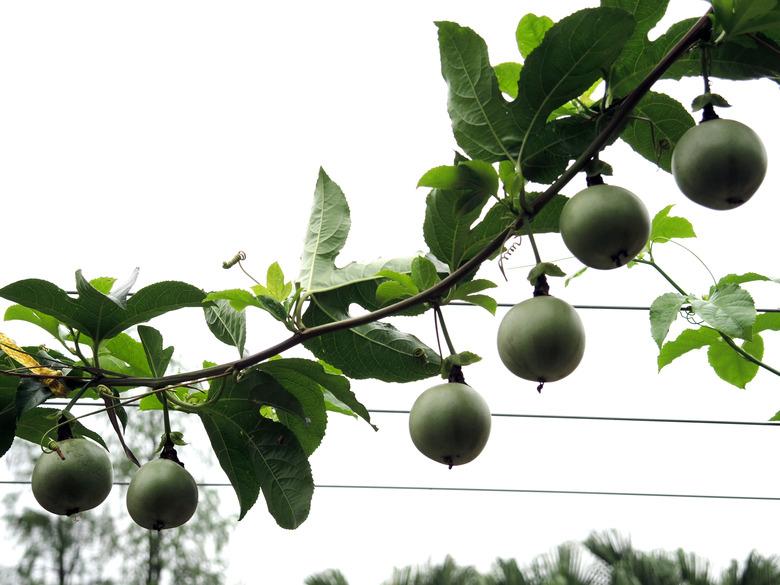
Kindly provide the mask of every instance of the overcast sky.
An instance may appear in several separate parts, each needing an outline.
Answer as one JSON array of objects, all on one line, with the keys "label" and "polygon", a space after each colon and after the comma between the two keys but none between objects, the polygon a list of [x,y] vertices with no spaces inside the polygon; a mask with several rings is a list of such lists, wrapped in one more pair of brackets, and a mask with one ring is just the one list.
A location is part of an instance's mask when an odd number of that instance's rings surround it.
[{"label": "overcast sky", "polygon": [[[448,0],[382,5],[331,1],[262,4],[257,2],[5,3],[0,8],[0,185],[4,250],[1,283],[41,276],[69,289],[78,267],[88,276],[124,276],[140,265],[139,286],[165,279],[185,280],[210,291],[250,285],[240,272],[221,270],[221,262],[240,249],[248,253],[247,268],[260,275],[273,260],[294,276],[320,164],[348,195],[353,229],[339,262],[408,255],[425,249],[421,228],[426,191],[414,187],[426,169],[451,162],[453,147],[433,20],[452,20],[475,29],[489,43],[492,64],[519,59],[513,38],[517,20],[528,11],[555,17],[596,2],[465,2]],[[446,553],[484,569],[499,555],[526,562],[564,540],[585,538],[592,530],[616,528],[641,548],[687,548],[710,558],[718,568],[755,548],[767,555],[776,551],[778,502],[586,496],[317,489],[308,521],[295,532],[277,528],[261,501],[236,528],[227,551],[229,583],[298,584],[310,573],[336,566],[355,584],[380,583],[394,566],[442,559]],[[375,415],[379,433],[358,421],[331,415],[324,443],[312,459],[315,481],[322,484],[423,485],[780,496],[775,453],[777,431],[769,428],[494,418],[491,441],[476,462],[450,471],[422,457],[411,444],[404,415]],[[457,347],[477,352],[485,359],[465,372],[469,382],[486,397],[492,412],[762,421],[780,409],[780,382],[764,371],[742,392],[720,381],[708,367],[704,352],[692,352],[657,374],[646,312],[581,311],[589,345],[576,373],[536,394],[535,385],[515,378],[502,367],[495,350],[496,319],[481,309],[455,307],[444,310]],[[749,123],[763,138],[771,160],[767,179],[755,198],[737,211],[717,212],[694,206],[677,191],[672,178],[618,144],[602,155],[616,169],[612,181],[636,192],[653,214],[670,203],[693,223],[700,237],[689,244],[717,275],[751,270],[778,277],[777,228],[780,146],[776,120],[777,88],[768,81],[735,84],[717,81],[713,87],[735,106],[722,115]],[[646,305],[669,288],[650,268],[589,273],[566,288],[555,280],[552,293],[576,304]],[[155,321],[186,367],[234,358],[235,351],[212,338],[197,310],[185,310]],[[407,409],[431,380],[404,386],[357,380],[352,387],[370,409]],[[711,283],[706,272],[686,251],[666,245],[657,257],[687,290],[705,292]],[[503,282],[495,266],[485,266],[483,275],[501,283],[496,298],[515,303],[531,295],[525,276],[533,257],[525,246],[508,262],[510,282]],[[260,350],[286,335],[269,317],[251,313],[248,349]],[[701,92],[700,81],[658,84],[686,104]],[[434,345],[431,318],[393,321]],[[778,307],[776,284],[749,285],[758,306]],[[23,343],[43,342],[37,329],[10,322],[1,329]],[[539,239],[543,258],[551,260],[569,255],[556,235]],[[705,11],[704,1],[675,2],[672,22]],[[199,481],[226,481],[219,466],[200,464]],[[766,361],[780,365],[780,346],[770,331],[766,336]],[[233,490],[223,488],[225,513],[238,514]],[[574,260],[559,262],[568,273],[580,268]],[[585,185],[579,177],[566,192],[571,195]],[[191,439],[206,440],[194,423]]]}]

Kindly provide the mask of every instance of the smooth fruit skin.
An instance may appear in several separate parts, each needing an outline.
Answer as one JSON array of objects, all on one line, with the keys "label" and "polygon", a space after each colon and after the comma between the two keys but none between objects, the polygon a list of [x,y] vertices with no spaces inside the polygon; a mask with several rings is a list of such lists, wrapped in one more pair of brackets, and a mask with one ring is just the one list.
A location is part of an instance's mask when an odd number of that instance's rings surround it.
[{"label": "smooth fruit skin", "polygon": [[473,460],[481,453],[489,438],[491,425],[491,415],[485,400],[476,391],[466,384],[454,382],[436,385],[423,392],[417,399],[411,409],[409,419],[409,430],[413,442],[419,451],[431,459],[450,466],[465,464]]},{"label": "smooth fruit skin", "polygon": [[761,185],[767,171],[767,154],[761,139],[751,128],[735,120],[716,119],[704,122],[688,130],[678,142],[672,155],[672,172],[678,186],[685,196],[699,204],[712,209],[721,210],[732,209],[741,205],[751,198]]},{"label": "smooth fruit skin", "polygon": [[560,233],[568,249],[585,265],[597,269],[612,269],[624,265],[636,256],[644,247],[650,234],[650,218],[646,208],[640,199],[628,190],[617,186],[603,184],[589,187],[578,193],[567,202],[562,211],[560,218]]},{"label": "smooth fruit skin", "polygon": [[498,329],[497,341],[499,356],[506,367],[514,374],[524,379],[539,382],[554,382],[567,376],[575,370],[583,357],[585,346],[585,332],[580,318],[575,309],[563,300],[550,296],[539,296],[525,300],[511,308],[504,317]]},{"label": "smooth fruit skin", "polygon": [[198,489],[194,478],[180,464],[168,459],[155,459],[143,465],[131,480],[126,497],[127,510],[134,521],[144,528],[158,530],[181,526],[191,518],[197,508],[198,498]]},{"label": "smooth fruit skin", "polygon": [[63,461],[56,452],[46,453],[40,456],[33,469],[31,481],[33,495],[40,505],[51,513],[68,516],[94,508],[103,502],[111,491],[113,478],[111,462],[105,450],[91,441],[83,438],[73,438],[57,442],[59,448],[65,458]]}]

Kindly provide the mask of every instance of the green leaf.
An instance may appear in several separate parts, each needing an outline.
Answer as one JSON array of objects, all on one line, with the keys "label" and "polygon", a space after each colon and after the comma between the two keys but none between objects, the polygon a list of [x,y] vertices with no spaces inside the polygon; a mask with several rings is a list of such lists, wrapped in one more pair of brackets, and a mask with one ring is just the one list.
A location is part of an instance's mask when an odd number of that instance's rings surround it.
[{"label": "green leaf", "polygon": [[434,256],[446,264],[453,271],[480,251],[484,245],[501,233],[516,217],[503,205],[498,203],[491,208],[481,221],[476,223],[489,196],[485,194],[481,195],[481,205],[464,205],[464,200],[473,200],[474,191],[464,190],[456,191],[433,189],[426,198],[426,212],[423,227],[423,234],[426,242]]},{"label": "green leaf", "polygon": [[383,306],[414,296],[415,293],[410,291],[409,288],[398,282],[394,281],[389,281],[380,283],[376,290],[376,298],[378,303]]},{"label": "green leaf", "polygon": [[671,172],[671,158],[673,150],[686,131],[695,126],[695,121],[681,103],[665,94],[649,92],[636,107],[629,121],[621,135],[621,139],[628,144],[639,154],[668,172]]},{"label": "green leaf", "polygon": [[692,102],[691,109],[694,112],[702,110],[705,106],[710,105],[716,107],[725,108],[732,107],[725,98],[717,94],[706,93],[696,97]]},{"label": "green leaf", "polygon": [[453,366],[465,367],[478,362],[483,358],[473,352],[465,351],[456,354],[452,354],[446,357],[442,362],[441,373],[442,378],[448,378]]},{"label": "green leaf", "polygon": [[513,118],[509,106],[502,96],[493,70],[490,64],[485,41],[472,30],[451,22],[437,22],[442,74],[449,87],[448,109],[455,138],[460,147],[472,158],[490,162],[513,158],[512,153],[516,152],[522,139],[521,129]]},{"label": "green leaf", "polygon": [[103,294],[107,295],[110,293],[113,286],[116,281],[116,279],[112,277],[98,277],[90,280],[89,282],[94,288]]},{"label": "green leaf", "polygon": [[237,347],[240,357],[243,357],[244,353],[246,337],[246,316],[244,312],[236,311],[227,300],[217,300],[206,304],[203,308],[207,325],[216,338],[226,344]]},{"label": "green leaf", "polygon": [[457,190],[469,190],[472,194],[473,202],[465,201],[461,211],[467,212],[474,206],[481,205],[484,195],[496,195],[498,190],[498,176],[494,168],[488,163],[477,160],[460,161],[456,166],[442,166],[434,168],[425,173],[418,183],[418,187],[423,186],[440,189]]},{"label": "green leaf", "polygon": [[137,329],[141,341],[147,364],[153,377],[160,377],[164,376],[166,372],[174,351],[173,345],[163,349],[163,338],[159,331],[152,327],[141,325]]},{"label": "green leaf", "polygon": [[497,302],[492,297],[476,293],[492,288],[496,288],[496,284],[491,281],[484,279],[476,279],[476,280],[464,282],[457,286],[448,296],[448,300],[460,300],[484,308],[494,316],[497,308]]},{"label": "green leaf", "polygon": [[[400,331],[391,325],[379,322],[369,324],[320,336],[307,341],[303,344],[317,356],[343,371],[348,377],[359,379],[374,378],[390,382],[407,382],[426,378],[438,374],[440,360],[435,351],[424,344],[414,336]],[[353,302],[368,310],[376,310],[378,306],[375,299],[376,285],[370,281],[314,295],[303,316],[304,324],[309,327],[349,318],[348,309]]]},{"label": "green leaf", "polygon": [[632,15],[636,23],[635,27],[631,36],[625,44],[621,53],[614,65],[615,69],[625,69],[640,55],[649,43],[648,34],[660,21],[666,12],[669,0],[601,0],[601,6],[605,7],[621,9]]},{"label": "green leaf", "polygon": [[668,205],[656,214],[652,220],[651,231],[649,241],[663,243],[676,238],[691,238],[696,237],[692,224],[685,218],[681,217],[669,216],[669,213],[675,205]]},{"label": "green leaf", "polygon": [[411,266],[411,279],[419,291],[426,290],[432,287],[441,280],[438,273],[435,265],[427,258],[421,256],[414,259]]},{"label": "green leaf", "polygon": [[[40,445],[45,445],[51,439],[56,439],[56,431],[51,431],[56,425],[62,411],[56,409],[39,407],[29,410],[17,421],[16,436],[24,440]],[[87,428],[79,420],[70,420],[71,431],[74,437],[84,437],[92,439],[107,450],[108,448],[101,436],[97,433]]]},{"label": "green leaf", "polygon": [[730,336],[750,340],[752,335],[752,328],[756,318],[756,312],[753,300],[749,293],[735,284],[725,284],[713,293],[708,300],[692,299],[691,305],[695,313],[713,328],[717,329]]},{"label": "green leaf", "polygon": [[780,331],[780,313],[772,312],[774,313],[764,313],[757,315],[753,328],[753,333],[754,335],[762,331],[769,330]]},{"label": "green leaf", "polygon": [[144,349],[143,344],[124,333],[120,334],[105,342],[100,347],[101,364],[108,368],[108,364],[105,360],[106,356],[121,361],[120,372],[127,375],[142,377],[148,377],[152,376],[152,371],[149,367]]},{"label": "green leaf", "polygon": [[198,412],[219,462],[236,491],[241,509],[240,518],[253,506],[262,489],[270,513],[282,528],[294,529],[308,517],[313,489],[313,479],[306,455],[292,431],[286,427],[261,416],[259,409],[269,401],[263,399],[268,385],[279,386],[269,375],[259,372],[251,372],[237,384],[230,377],[214,381],[211,392],[221,391],[220,399],[215,403],[202,407]]},{"label": "green leaf", "polygon": [[189,444],[184,441],[184,437],[182,432],[174,431],[169,434],[163,433],[160,438],[154,453],[160,453],[164,449],[166,441],[169,438],[174,445],[179,446],[183,446]]},{"label": "green leaf", "polygon": [[497,308],[497,301],[493,298],[487,295],[475,294],[473,295],[466,296],[461,299],[462,301],[484,308],[493,315],[495,315]]},{"label": "green leaf", "polygon": [[725,285],[731,284],[738,285],[751,282],[762,281],[779,283],[780,279],[776,278],[772,278],[753,272],[747,272],[749,273],[737,274],[729,274],[719,279],[716,288],[720,288]]},{"label": "green leaf", "polygon": [[[563,195],[557,194],[533,218],[530,225],[534,234],[553,233],[560,233],[560,215],[569,198]],[[529,203],[532,204],[540,194],[532,193],[528,195]],[[528,235],[528,227],[524,225],[517,233],[524,235]]]},{"label": "green leaf", "polygon": [[283,301],[289,296],[292,291],[292,282],[285,282],[283,271],[277,262],[273,262],[269,267],[267,271],[267,282],[266,287],[269,292],[271,297],[278,301]]},{"label": "green leaf", "polygon": [[[345,242],[350,228],[349,210],[345,196],[339,187],[320,169],[303,253],[301,270],[298,279],[305,294],[328,291],[362,282],[377,280],[379,271],[386,269],[408,274],[413,258],[403,258],[387,260],[382,259],[367,263],[352,262],[341,268],[336,268],[335,261]],[[267,310],[280,320],[279,303],[274,306],[267,306]]]},{"label": "green leaf", "polygon": [[18,281],[0,289],[0,296],[9,300],[52,316],[66,325],[86,334],[96,342],[112,337],[130,327],[179,308],[200,306],[205,293],[189,284],[171,281],[155,283],[141,289],[131,297],[124,308],[89,284],[78,270],[76,277],[79,296],[74,298],[52,283],[43,280],[33,279]]},{"label": "green leaf", "polygon": [[[733,385],[743,389],[757,374],[759,367],[741,356],[722,340],[718,340],[711,344],[708,350],[708,360],[715,372],[720,378]],[[759,360],[763,359],[764,347],[763,339],[756,333],[752,340],[743,342],[741,346],[745,351]]]},{"label": "green leaf", "polygon": [[508,95],[512,98],[516,98],[518,93],[518,85],[520,74],[522,70],[522,65],[514,62],[507,62],[496,65],[493,69],[500,91]]},{"label": "green leaf", "polygon": [[304,291],[312,293],[322,289],[321,276],[334,270],[336,258],[346,242],[351,223],[349,209],[346,198],[338,185],[331,180],[321,167],[314,194],[314,202],[310,217],[308,230],[304,243],[304,249],[301,261],[301,269],[298,279]]},{"label": "green leaf", "polygon": [[541,43],[546,33],[554,24],[553,20],[546,16],[538,16],[532,13],[528,13],[521,18],[516,29],[516,39],[518,48],[523,58],[527,58]]},{"label": "green leaf", "polygon": [[634,19],[623,10],[608,8],[593,8],[578,11],[560,21],[547,31],[541,44],[527,58],[520,76],[518,97],[510,106],[515,121],[522,130],[521,142],[540,133],[550,115],[555,109],[586,92],[609,68],[634,30]]},{"label": "green leaf", "polygon": [[670,326],[676,319],[682,306],[686,301],[685,297],[677,293],[666,293],[656,298],[651,305],[649,315],[652,336],[660,350],[669,331]]},{"label": "green leaf", "polygon": [[[261,307],[257,297],[248,291],[243,289],[229,289],[226,290],[211,292],[206,295],[204,301],[209,302],[214,302],[220,300],[224,300],[229,301],[231,306],[237,311],[243,311],[249,306]],[[267,292],[267,288],[257,285],[252,289],[261,289]]]},{"label": "green leaf", "polygon": [[293,395],[303,408],[304,420],[298,417],[289,415],[281,411],[276,411],[279,421],[293,431],[307,455],[311,455],[320,444],[324,436],[327,424],[323,394],[319,384],[303,372],[299,371],[297,362],[291,363],[285,359],[266,361],[258,365],[257,369],[270,375],[288,392]]},{"label": "green leaf", "polygon": [[[637,45],[628,44],[625,51],[610,73],[612,91],[616,97],[624,96],[632,90],[653,68],[675,43],[679,41],[695,23],[698,19],[686,19],[671,26],[668,31],[653,41],[645,39]],[[768,78],[776,82],[780,79],[780,54],[755,45],[751,46],[727,41],[710,48],[710,75],[714,77],[737,80]],[[701,73],[701,52],[696,49],[685,54],[672,65],[663,76],[666,79],[679,79],[686,76],[700,77]]]},{"label": "green leaf", "polygon": [[16,425],[16,392],[18,384],[18,379],[7,376],[0,376],[0,457],[4,456],[11,446],[14,440]]},{"label": "green leaf", "polygon": [[581,276],[587,271],[588,267],[584,266],[573,274],[565,279],[564,284],[566,288],[572,280]]},{"label": "green leaf", "polygon": [[532,268],[527,277],[528,281],[534,286],[539,278],[544,275],[555,277],[564,277],[566,274],[556,264],[548,262],[541,262]]},{"label": "green leaf", "polygon": [[696,329],[685,329],[675,340],[665,343],[660,350],[658,358],[658,371],[679,357],[690,351],[710,345],[721,338],[717,331],[706,327],[701,327]]},{"label": "green leaf", "polygon": [[456,286],[450,296],[450,299],[464,299],[468,296],[479,292],[498,287],[495,283],[486,279],[475,279],[475,280],[464,282]]},{"label": "green leaf", "polygon": [[11,305],[5,312],[4,320],[9,321],[16,320],[29,322],[45,330],[57,339],[61,340],[61,336],[59,330],[60,323],[57,319],[42,312],[19,305]]},{"label": "green leaf", "polygon": [[780,29],[780,7],[777,0],[711,0],[717,23],[721,25],[730,37],[746,34]]}]

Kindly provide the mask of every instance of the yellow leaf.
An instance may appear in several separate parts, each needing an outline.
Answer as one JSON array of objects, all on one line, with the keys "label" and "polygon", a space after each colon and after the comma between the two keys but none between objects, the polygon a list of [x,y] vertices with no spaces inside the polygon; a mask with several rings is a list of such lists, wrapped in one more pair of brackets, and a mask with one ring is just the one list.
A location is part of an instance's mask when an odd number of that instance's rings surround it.
[{"label": "yellow leaf", "polygon": [[41,375],[50,375],[54,377],[50,378],[41,378],[41,382],[49,388],[55,396],[61,397],[67,395],[68,391],[67,387],[59,380],[54,378],[61,376],[62,372],[42,365],[32,356],[24,351],[11,339],[2,333],[0,333],[0,350],[34,374]]}]

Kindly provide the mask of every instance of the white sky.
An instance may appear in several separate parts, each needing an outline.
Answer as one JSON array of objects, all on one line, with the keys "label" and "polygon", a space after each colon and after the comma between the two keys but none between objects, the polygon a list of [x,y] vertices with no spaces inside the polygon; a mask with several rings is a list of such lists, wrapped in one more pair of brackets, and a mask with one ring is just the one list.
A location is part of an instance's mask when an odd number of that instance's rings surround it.
[{"label": "white sky", "polygon": [[[424,170],[451,161],[454,144],[446,111],[446,87],[440,75],[434,20],[453,20],[473,28],[489,42],[492,64],[517,59],[513,29],[526,11],[558,17],[596,2],[493,2],[488,5],[450,0],[394,4],[381,9],[365,3],[145,2],[4,3],[0,8],[0,129],[0,185],[4,248],[2,283],[39,276],[70,288],[77,267],[87,274],[123,276],[141,266],[139,285],[175,278],[212,290],[249,285],[238,270],[223,271],[220,263],[240,248],[248,252],[247,266],[259,276],[276,259],[290,276],[295,274],[318,168],[321,164],[346,193],[352,210],[352,233],[340,261],[409,255],[425,248],[421,230],[425,192],[414,188]],[[229,583],[297,584],[309,573],[339,567],[354,584],[378,583],[389,577],[393,566],[441,560],[446,553],[485,570],[498,555],[526,561],[565,540],[585,538],[592,530],[616,528],[641,548],[686,548],[710,558],[718,568],[756,548],[767,555],[775,552],[778,503],[584,496],[322,490],[316,491],[309,520],[293,533],[277,527],[260,502],[237,527],[227,550]],[[363,423],[332,415],[323,447],[312,458],[316,483],[338,483],[679,492],[777,496],[772,428],[495,419],[489,446],[474,463],[449,471],[415,452],[402,415],[376,415],[377,434]],[[445,311],[457,346],[482,354],[484,361],[466,370],[467,378],[496,412],[748,420],[765,420],[780,408],[777,379],[762,371],[745,392],[722,383],[708,368],[704,352],[693,352],[657,375],[646,313],[581,311],[589,339],[584,361],[575,373],[542,393],[504,371],[493,346],[498,321],[479,309],[451,308]],[[637,192],[653,213],[668,204],[693,221],[700,238],[690,243],[716,275],[751,270],[776,276],[779,142],[775,118],[777,87],[768,81],[734,84],[717,81],[713,87],[735,106],[723,115],[746,122],[760,133],[769,152],[770,171],[760,192],[746,206],[731,212],[708,211],[684,200],[671,179],[622,146],[611,147],[602,157],[617,169],[613,181]],[[553,292],[573,303],[646,305],[669,288],[648,267],[587,274],[567,288],[553,281]],[[211,338],[197,310],[186,310],[155,321],[185,366],[234,358],[234,350]],[[404,386],[357,380],[352,387],[368,408],[407,409],[432,380]],[[682,250],[669,245],[657,255],[685,288],[702,293],[710,285],[705,271]],[[258,351],[286,334],[264,315],[251,314],[248,347]],[[531,295],[522,268],[495,292],[500,301],[515,302]],[[700,92],[700,81],[659,85],[686,104]],[[2,329],[25,344],[44,341],[32,326],[9,322]],[[777,307],[777,290],[769,284],[751,285],[758,306]],[[431,319],[396,321],[433,344]],[[568,256],[556,235],[539,239],[544,258]],[[674,20],[704,12],[704,2],[674,2]],[[768,332],[766,362],[780,364],[780,344]],[[225,481],[218,466],[201,465],[199,480]],[[232,489],[223,489],[226,514],[238,512]],[[533,262],[526,247],[512,257],[510,267]],[[577,262],[565,261],[561,267],[574,273]],[[483,273],[499,282],[495,265]]]}]

